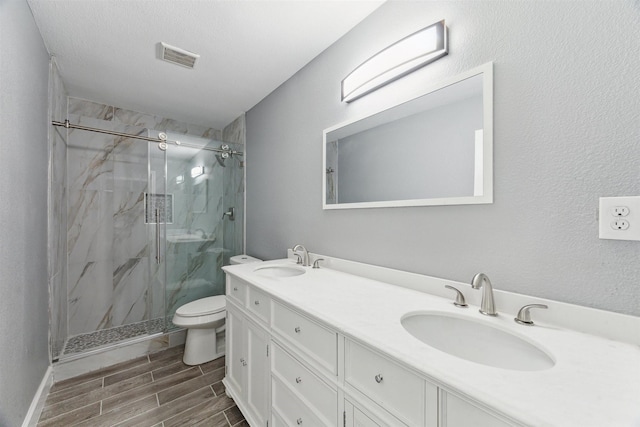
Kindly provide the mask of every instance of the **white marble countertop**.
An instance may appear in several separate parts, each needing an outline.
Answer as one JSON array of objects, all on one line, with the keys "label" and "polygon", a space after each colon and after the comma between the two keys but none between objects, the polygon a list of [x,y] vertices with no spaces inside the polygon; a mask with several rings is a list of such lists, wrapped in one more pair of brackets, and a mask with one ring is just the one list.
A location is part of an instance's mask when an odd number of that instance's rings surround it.
[{"label": "white marble countertop", "polygon": [[[504,313],[494,318],[481,315],[474,306],[462,310],[451,304],[452,300],[326,268],[314,269],[306,266],[306,273],[299,276],[274,279],[259,276],[253,272],[259,266],[280,264],[293,265],[293,260],[284,259],[255,264],[247,264],[224,267],[226,271],[269,293],[278,299],[299,308],[345,335],[370,345],[400,362],[422,373],[438,385],[455,389],[527,425],[540,426],[598,426],[640,426],[640,346],[599,337],[538,322],[532,327],[518,325],[513,320],[515,313]],[[422,343],[407,332],[400,323],[406,313],[428,310],[467,316],[524,337],[546,351],[556,362],[552,368],[539,371],[519,371],[494,368],[455,357]]]}]

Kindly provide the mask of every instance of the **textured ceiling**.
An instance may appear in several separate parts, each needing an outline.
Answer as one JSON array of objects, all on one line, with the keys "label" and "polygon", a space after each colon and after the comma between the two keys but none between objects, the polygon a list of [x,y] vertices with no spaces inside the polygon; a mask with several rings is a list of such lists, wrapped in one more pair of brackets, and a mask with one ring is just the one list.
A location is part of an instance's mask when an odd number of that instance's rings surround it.
[{"label": "textured ceiling", "polygon": [[[382,4],[384,0],[303,0],[261,1],[231,0],[28,0],[48,50],[55,57],[69,95],[221,129],[257,103]],[[201,55],[194,70],[159,61],[157,45],[161,41]]]}]

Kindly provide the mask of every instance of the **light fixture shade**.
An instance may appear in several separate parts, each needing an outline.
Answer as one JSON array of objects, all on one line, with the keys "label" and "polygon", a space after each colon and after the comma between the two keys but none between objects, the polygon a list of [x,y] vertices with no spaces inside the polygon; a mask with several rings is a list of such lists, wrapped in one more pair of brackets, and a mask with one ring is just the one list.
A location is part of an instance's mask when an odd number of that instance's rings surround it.
[{"label": "light fixture shade", "polygon": [[363,96],[446,55],[448,51],[447,31],[444,19],[406,37],[393,44],[374,55],[351,72],[342,82],[342,101],[350,102]]}]

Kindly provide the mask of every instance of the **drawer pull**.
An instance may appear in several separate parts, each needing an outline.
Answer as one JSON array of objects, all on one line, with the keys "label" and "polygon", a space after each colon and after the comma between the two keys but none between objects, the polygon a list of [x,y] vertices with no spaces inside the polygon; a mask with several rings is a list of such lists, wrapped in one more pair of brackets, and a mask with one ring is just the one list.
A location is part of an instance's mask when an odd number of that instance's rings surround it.
[{"label": "drawer pull", "polygon": [[298,425],[302,425],[303,421],[302,418],[298,418],[296,422],[297,422]]},{"label": "drawer pull", "polygon": [[259,305],[260,303],[259,299],[258,301],[257,299],[254,303],[255,305]]},{"label": "drawer pull", "polygon": [[300,333],[301,329],[300,327],[295,327],[294,330],[296,333]]},{"label": "drawer pull", "polygon": [[380,374],[379,374],[375,376],[375,380],[377,383],[381,383],[383,380],[383,376]]},{"label": "drawer pull", "polygon": [[295,381],[297,382],[295,383],[299,383],[298,384],[302,382],[302,381],[301,377],[296,377]]},{"label": "drawer pull", "polygon": [[234,286],[233,291],[238,291],[238,289],[239,288],[235,287]]}]

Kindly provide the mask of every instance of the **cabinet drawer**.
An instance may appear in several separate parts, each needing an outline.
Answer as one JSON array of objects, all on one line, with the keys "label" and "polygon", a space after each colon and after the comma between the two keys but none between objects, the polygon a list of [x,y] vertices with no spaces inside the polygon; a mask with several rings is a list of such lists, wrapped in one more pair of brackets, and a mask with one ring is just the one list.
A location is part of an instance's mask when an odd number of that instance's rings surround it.
[{"label": "cabinet drawer", "polygon": [[368,349],[350,340],[346,340],[345,349],[345,378],[346,382],[375,401],[381,406],[409,425],[416,426],[425,425],[425,381],[418,376],[379,354]]},{"label": "cabinet drawer", "polygon": [[227,275],[227,297],[231,298],[244,307],[245,303],[248,285],[244,282],[236,278],[233,278]]},{"label": "cabinet drawer", "polygon": [[325,424],[317,417],[313,413],[312,409],[306,405],[300,400],[283,384],[275,377],[273,377],[272,384],[272,404],[273,410],[283,421],[284,425],[289,426],[314,427],[325,427]]},{"label": "cabinet drawer", "polygon": [[337,334],[321,325],[274,301],[273,308],[273,328],[304,350],[308,355],[314,359],[330,372],[337,376]]},{"label": "cabinet drawer", "polygon": [[250,286],[249,285],[248,290],[249,299],[248,297],[248,308],[250,312],[256,315],[259,319],[268,324],[270,319],[270,304],[271,298],[266,294]]},{"label": "cabinet drawer", "polygon": [[273,344],[272,363],[272,367],[274,374],[278,376],[280,380],[304,400],[314,407],[326,425],[335,425],[336,421],[337,405],[337,392],[330,387],[314,374],[302,365],[292,356],[285,350],[277,344]]}]

